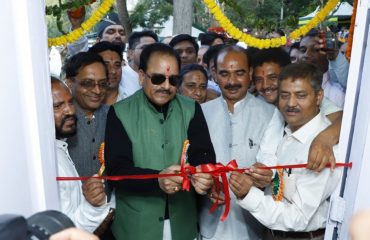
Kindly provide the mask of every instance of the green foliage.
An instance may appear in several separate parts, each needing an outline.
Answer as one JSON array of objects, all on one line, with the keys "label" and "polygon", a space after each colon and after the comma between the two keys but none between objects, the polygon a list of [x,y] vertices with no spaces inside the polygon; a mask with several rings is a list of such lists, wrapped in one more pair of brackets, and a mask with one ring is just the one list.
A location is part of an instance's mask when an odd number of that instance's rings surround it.
[{"label": "green foliage", "polygon": [[139,26],[143,28],[154,29],[159,26],[161,26],[164,22],[168,20],[169,16],[172,15],[173,7],[168,1],[164,0],[139,0],[133,11],[130,15],[130,21],[132,28],[138,27]]}]

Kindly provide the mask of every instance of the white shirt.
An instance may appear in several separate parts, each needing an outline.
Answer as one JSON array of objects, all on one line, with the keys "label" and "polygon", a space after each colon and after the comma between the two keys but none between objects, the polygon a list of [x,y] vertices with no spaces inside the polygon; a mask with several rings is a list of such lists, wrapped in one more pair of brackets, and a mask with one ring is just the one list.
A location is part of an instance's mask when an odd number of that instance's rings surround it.
[{"label": "white shirt", "polygon": [[344,90],[339,83],[330,81],[329,78],[329,74],[327,71],[323,76],[322,87],[324,91],[324,96],[326,97],[333,102],[339,107],[343,108],[345,98],[345,94]]},{"label": "white shirt", "polygon": [[122,78],[120,83],[120,87],[122,88],[123,93],[123,97],[126,98],[130,96],[136,92],[137,90],[141,89],[141,85],[139,83],[139,74],[135,71],[128,65],[127,65],[122,68]]},{"label": "white shirt", "polygon": [[[77,228],[92,232],[100,225],[107,215],[111,207],[115,207],[115,202],[114,200],[99,207],[95,207],[88,203],[83,195],[81,181],[60,181],[58,182],[61,205],[61,211],[69,217],[73,221]],[[70,157],[67,149],[68,145],[65,141],[56,140],[56,152],[58,168],[58,176],[69,177],[77,177],[79,176],[76,170],[73,162]]]},{"label": "white shirt", "polygon": [[[274,106],[259,99],[248,93],[246,97],[234,104],[234,113],[228,111],[226,103],[222,96],[214,100],[208,102],[201,105],[205,116],[216,155],[216,161],[226,164],[231,160],[235,159],[240,167],[249,167],[255,163],[260,162],[268,166],[276,165],[276,149],[283,136],[284,122],[279,111]],[[218,219],[224,210],[224,206],[219,206],[213,215],[208,213],[211,204],[207,201],[201,211],[200,218],[200,228],[203,239],[222,240],[228,239],[249,240],[255,240],[262,239],[264,227],[259,223],[246,211],[236,204],[236,200],[235,195],[231,192],[230,196],[231,200],[230,211],[227,219],[223,223]]]},{"label": "white shirt", "polygon": [[[341,169],[337,169],[332,173],[328,168],[318,173],[303,168],[301,169],[292,169],[290,175],[284,170],[284,186],[283,199],[281,202],[272,200],[271,191],[266,195],[259,188],[252,187],[246,197],[242,200],[238,200],[238,204],[243,208],[247,210],[264,225],[271,229],[285,231],[313,231],[321,228],[325,228],[329,203],[328,199],[335,189],[340,179],[341,173]],[[278,148],[277,155],[279,165],[294,164],[303,164],[307,162],[309,150],[312,140],[324,129],[331,124],[325,116],[320,113],[309,122],[299,129],[292,133],[289,127],[285,128],[286,135],[284,137]],[[337,154],[337,148],[334,148],[334,153]]]}]

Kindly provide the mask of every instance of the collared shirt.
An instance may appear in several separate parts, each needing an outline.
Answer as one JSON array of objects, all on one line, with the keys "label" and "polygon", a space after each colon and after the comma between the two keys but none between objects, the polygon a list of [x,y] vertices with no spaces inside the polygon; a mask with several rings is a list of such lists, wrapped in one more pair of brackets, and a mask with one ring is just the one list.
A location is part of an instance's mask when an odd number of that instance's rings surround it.
[{"label": "collared shirt", "polygon": [[76,102],[73,102],[76,110],[77,124],[77,131],[76,135],[72,137],[67,140],[69,145],[69,152],[75,164],[75,166],[80,176],[91,176],[98,173],[101,166],[98,157],[99,149],[102,142],[104,142],[105,133],[105,129],[107,114],[109,107],[105,105],[103,105],[98,109],[94,112],[94,117],[91,119],[87,119],[85,113],[79,106]]},{"label": "collared shirt", "polygon": [[[83,229],[87,231],[92,232],[98,227],[107,215],[111,206],[115,207],[115,202],[107,203],[99,207],[94,207],[83,197],[81,181],[58,181],[59,193],[61,204],[61,211],[65,214],[73,221],[77,228]],[[68,153],[68,144],[64,141],[60,140],[56,140],[56,153],[58,168],[58,176],[73,177],[77,177],[79,176],[76,170],[73,162]]]},{"label": "collared shirt", "polygon": [[[283,176],[284,182],[283,201],[274,201],[270,191],[266,195],[259,188],[252,187],[246,197],[242,200],[238,200],[238,204],[243,208],[247,210],[264,225],[271,229],[285,231],[313,231],[325,227],[329,203],[328,199],[335,189],[339,181],[341,174],[341,170],[336,169],[333,173],[328,168],[318,173],[303,168],[301,169],[293,169],[284,172]],[[312,141],[321,131],[329,126],[331,122],[322,114],[320,113],[294,133],[289,127],[285,128],[286,135],[284,137],[278,148],[277,155],[279,165],[294,164],[303,164],[307,162],[309,150]],[[336,147],[333,149],[336,156],[338,152]]]},{"label": "collared shirt", "polygon": [[141,85],[139,83],[139,74],[135,71],[128,65],[127,65],[122,68],[122,78],[120,84],[123,90],[123,97],[126,98],[130,96],[136,92],[137,90],[141,89]]}]

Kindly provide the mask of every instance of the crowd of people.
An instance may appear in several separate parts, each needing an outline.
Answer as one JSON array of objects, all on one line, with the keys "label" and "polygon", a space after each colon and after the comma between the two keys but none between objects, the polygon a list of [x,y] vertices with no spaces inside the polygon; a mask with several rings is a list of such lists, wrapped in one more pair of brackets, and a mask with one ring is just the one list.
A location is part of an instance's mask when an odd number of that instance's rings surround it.
[{"label": "crowd of people", "polygon": [[[183,176],[175,176],[152,179],[134,179],[115,181],[103,181],[93,177],[83,181],[59,182],[62,211],[72,219],[78,228],[94,233],[102,239],[147,239],[180,240],[205,239],[219,240],[298,239],[324,239],[330,197],[339,184],[342,170],[335,167],[349,65],[342,52],[337,49],[324,51],[318,29],[313,29],[298,42],[289,47],[263,49],[244,48],[228,42],[222,35],[211,32],[203,34],[199,41],[187,34],[174,35],[168,43],[161,43],[154,31],[146,30],[132,33],[128,36],[114,13],[99,22],[96,42],[90,49],[85,37],[67,47],[70,57],[63,67],[64,77],[52,77],[51,82],[55,123],[58,172],[59,176],[95,176],[100,172],[99,149],[104,142],[105,175],[112,176],[155,174],[178,174],[181,170],[180,161],[184,141],[189,140],[185,164],[196,167],[196,172],[190,176],[191,191],[182,191]],[[233,171],[228,176],[230,195],[230,210],[225,221],[219,221],[227,200],[223,192],[218,190],[211,174],[202,172],[202,165],[220,163],[227,165],[233,158],[240,168],[250,168],[244,172]],[[262,167],[307,163],[307,168],[297,169],[269,170]],[[80,19],[71,19],[72,29],[81,25]],[[127,64],[123,66],[123,53],[127,43]],[[219,205],[214,212],[208,211],[216,201]],[[325,168],[329,162],[331,169]]]}]

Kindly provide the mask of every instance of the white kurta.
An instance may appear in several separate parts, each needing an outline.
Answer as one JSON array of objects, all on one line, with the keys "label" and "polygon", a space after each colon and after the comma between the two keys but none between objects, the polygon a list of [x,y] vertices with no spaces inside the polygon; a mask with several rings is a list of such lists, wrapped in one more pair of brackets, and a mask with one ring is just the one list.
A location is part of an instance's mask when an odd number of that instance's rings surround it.
[{"label": "white kurta", "polygon": [[[305,232],[317,230],[325,227],[329,204],[329,198],[339,182],[342,170],[337,168],[333,173],[328,168],[319,173],[304,169],[291,169],[291,172],[284,170],[284,186],[283,199],[281,202],[272,200],[271,191],[265,195],[262,191],[257,188],[253,187],[243,200],[238,200],[238,204],[242,207],[247,210],[263,224],[271,229],[285,231],[300,231]],[[294,164],[303,164],[307,162],[309,150],[312,140],[324,129],[330,125],[330,121],[322,114],[318,114],[312,120],[296,131],[292,133],[288,126],[285,130],[286,134],[283,140],[279,146],[277,154],[279,165]],[[337,155],[337,148],[335,147],[333,152]]]},{"label": "white kurta", "polygon": [[[248,93],[246,97],[234,105],[234,113],[229,113],[226,103],[222,96],[209,102],[201,105],[209,128],[211,138],[216,154],[216,160],[226,165],[230,160],[235,159],[240,167],[248,167],[259,161],[267,166],[276,165],[276,149],[283,136],[283,129],[284,123],[280,113],[274,106],[259,99]],[[204,199],[204,207],[202,208],[200,220],[200,228],[203,239],[222,239],[255,240],[262,239],[264,229],[262,225],[257,221],[246,211],[236,204],[236,198],[231,191],[231,208],[228,217],[225,222],[220,222],[219,218],[224,210],[223,206],[219,207],[212,215],[208,213],[211,203],[208,199]]]},{"label": "white kurta", "polygon": [[120,86],[122,89],[123,93],[123,97],[126,98],[130,96],[136,92],[137,90],[141,89],[141,86],[139,82],[139,74],[135,71],[128,65],[127,65],[122,68],[122,78],[120,82]]},{"label": "white kurta", "polygon": [[[83,195],[81,181],[59,181],[58,184],[62,212],[68,216],[73,221],[77,228],[92,232],[98,227],[108,214],[111,207],[115,208],[115,204],[114,200],[99,207],[95,207],[88,203]],[[77,177],[79,176],[76,170],[73,162],[70,157],[67,149],[68,145],[66,142],[60,140],[56,140],[56,152],[58,167],[58,176],[71,177]]]}]

